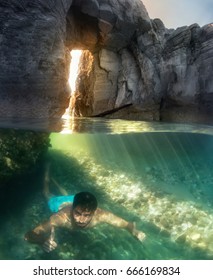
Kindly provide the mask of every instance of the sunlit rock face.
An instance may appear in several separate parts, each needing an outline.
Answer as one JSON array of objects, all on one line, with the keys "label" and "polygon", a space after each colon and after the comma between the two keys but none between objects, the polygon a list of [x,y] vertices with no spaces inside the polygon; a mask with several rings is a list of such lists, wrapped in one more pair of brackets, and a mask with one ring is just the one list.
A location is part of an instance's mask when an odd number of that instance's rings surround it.
[{"label": "sunlit rock face", "polygon": [[[143,32],[136,26],[134,35],[130,39],[127,45],[118,50],[107,44],[101,49],[93,53],[93,67],[90,67],[91,71],[86,75],[84,70],[80,73],[79,86],[77,94],[78,96],[76,103],[78,108],[77,113],[86,116],[95,115],[104,115],[104,111],[107,117],[148,120],[162,120],[167,121],[190,122],[213,123],[213,81],[210,76],[213,70],[213,25],[209,24],[201,28],[196,23],[189,26],[181,27],[175,30],[167,29],[159,19],[151,20],[151,27]],[[93,88],[88,91],[88,84],[93,85]]]},{"label": "sunlit rock face", "polygon": [[[145,118],[150,119],[150,109],[151,111],[151,118],[157,114],[156,118],[159,119],[158,114],[158,109],[147,93],[144,89],[145,85],[141,81],[141,72],[136,55],[133,50],[137,37],[137,33],[144,35],[152,31],[152,24],[147,12],[141,0],[132,1],[128,0],[124,1],[111,1],[91,1],[89,6],[87,1],[74,1],[72,6],[68,15],[68,45],[72,48],[80,48],[90,50],[83,55],[76,93],[72,100],[73,109],[76,115],[89,116],[94,116],[131,104],[131,108],[126,109],[122,111],[122,117],[126,118],[128,113],[129,118]],[[140,117],[142,110],[144,114]],[[81,25],[78,24],[81,19]],[[89,36],[92,32],[93,36]],[[140,104],[143,103],[143,108]]]},{"label": "sunlit rock face", "polygon": [[68,84],[68,76],[70,59],[69,52],[73,49],[80,49],[87,50],[82,61],[86,62],[81,67],[76,94],[72,99],[72,105],[77,115],[90,116],[103,115],[107,112],[107,116],[132,119],[153,120],[207,122],[213,118],[213,82],[211,75],[213,68],[213,28],[211,24],[201,27],[196,24],[179,28],[175,30],[167,29],[159,19],[151,20],[141,0],[63,0],[59,1],[55,0],[38,1],[28,0],[1,0],[0,5],[0,54],[1,58],[0,71],[0,116],[9,117],[25,117],[46,118],[61,117],[69,103],[70,91]]}]

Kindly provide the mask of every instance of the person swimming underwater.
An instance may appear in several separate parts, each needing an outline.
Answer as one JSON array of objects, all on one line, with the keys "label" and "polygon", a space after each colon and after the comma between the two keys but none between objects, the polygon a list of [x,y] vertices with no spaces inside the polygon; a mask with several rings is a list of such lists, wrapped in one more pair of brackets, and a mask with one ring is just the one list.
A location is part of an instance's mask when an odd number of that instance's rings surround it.
[{"label": "person swimming underwater", "polygon": [[53,250],[58,246],[55,240],[55,228],[67,228],[71,230],[92,228],[101,223],[107,223],[116,227],[125,229],[141,242],[145,239],[146,236],[144,232],[137,230],[135,223],[126,221],[122,218],[117,216],[111,212],[102,209],[98,207],[98,203],[96,197],[92,193],[88,192],[80,192],[72,196],[68,196],[66,192],[58,185],[55,180],[55,183],[64,195],[59,197],[52,196],[49,191],[49,167],[46,172],[45,177],[44,193],[48,201],[50,209],[54,212],[47,221],[43,222],[25,234],[25,240],[31,243],[35,243],[42,246],[45,251],[49,252]]}]

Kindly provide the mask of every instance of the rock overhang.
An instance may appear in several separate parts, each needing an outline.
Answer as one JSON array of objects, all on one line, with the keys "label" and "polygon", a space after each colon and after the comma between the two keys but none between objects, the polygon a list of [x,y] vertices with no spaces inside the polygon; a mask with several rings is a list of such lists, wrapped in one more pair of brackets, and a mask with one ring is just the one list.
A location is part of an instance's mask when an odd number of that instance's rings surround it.
[{"label": "rock overhang", "polygon": [[134,1],[129,0],[119,1],[110,0],[100,1],[93,0],[89,1],[85,0],[80,1],[74,0],[67,14],[67,47],[72,48],[81,47],[82,49],[97,50],[95,49],[105,48],[118,50],[127,46],[137,30],[141,32],[145,32],[151,29],[151,21],[145,8],[142,2],[138,0]]}]

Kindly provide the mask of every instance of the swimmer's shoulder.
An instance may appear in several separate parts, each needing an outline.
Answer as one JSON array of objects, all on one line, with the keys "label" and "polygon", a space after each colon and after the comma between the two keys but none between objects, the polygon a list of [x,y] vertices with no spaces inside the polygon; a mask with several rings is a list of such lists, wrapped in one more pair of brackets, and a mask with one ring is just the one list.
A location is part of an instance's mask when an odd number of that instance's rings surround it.
[{"label": "swimmer's shoulder", "polygon": [[65,207],[60,210],[56,213],[55,213],[50,217],[51,223],[55,225],[56,226],[61,226],[66,225],[71,223],[70,215],[72,207],[72,205],[69,205]]},{"label": "swimmer's shoulder", "polygon": [[93,223],[91,224],[95,225],[102,222],[106,222],[105,221],[109,214],[109,212],[101,208],[97,208],[94,215],[93,219]]}]

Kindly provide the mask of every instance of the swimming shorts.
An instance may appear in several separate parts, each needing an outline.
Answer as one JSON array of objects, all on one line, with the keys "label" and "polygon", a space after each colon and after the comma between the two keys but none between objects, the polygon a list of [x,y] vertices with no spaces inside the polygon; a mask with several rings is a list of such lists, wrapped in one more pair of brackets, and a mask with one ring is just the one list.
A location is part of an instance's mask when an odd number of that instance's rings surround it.
[{"label": "swimming shorts", "polygon": [[55,196],[50,198],[48,202],[49,209],[53,212],[57,212],[68,204],[73,203],[74,197],[74,195],[69,195],[71,196]]}]

